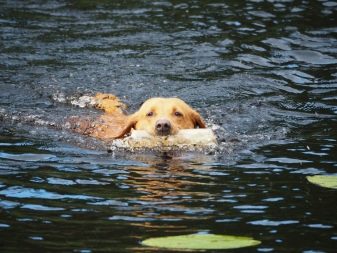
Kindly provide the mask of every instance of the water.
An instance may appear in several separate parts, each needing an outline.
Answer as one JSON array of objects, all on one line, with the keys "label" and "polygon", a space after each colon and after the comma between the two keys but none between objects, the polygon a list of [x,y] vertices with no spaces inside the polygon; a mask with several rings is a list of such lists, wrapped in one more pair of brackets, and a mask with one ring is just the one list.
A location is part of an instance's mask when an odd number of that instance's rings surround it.
[{"label": "water", "polygon": [[[336,174],[337,140],[337,86],[336,21],[337,1],[164,1],[0,1],[0,194],[0,248],[2,252],[66,251],[71,252],[153,252],[140,244],[141,240],[151,237],[197,233],[214,233],[250,236],[263,242],[258,246],[235,251],[240,252],[335,252],[337,247],[336,190],[320,188],[307,182],[306,175]],[[179,96],[201,112],[209,126],[216,128],[221,148],[212,154],[189,153],[164,154],[156,153],[108,153],[106,146],[98,141],[70,133],[60,128],[69,115],[97,115],[94,110],[73,105],[81,95],[109,92],[117,95],[130,106],[129,111],[134,111],[146,98],[156,96]]]}]

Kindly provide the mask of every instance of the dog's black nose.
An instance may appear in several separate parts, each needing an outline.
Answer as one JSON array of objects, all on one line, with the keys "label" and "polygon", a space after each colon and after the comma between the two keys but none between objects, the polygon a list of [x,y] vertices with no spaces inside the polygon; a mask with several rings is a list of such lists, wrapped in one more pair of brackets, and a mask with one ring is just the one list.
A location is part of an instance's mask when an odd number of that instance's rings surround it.
[{"label": "dog's black nose", "polygon": [[158,135],[169,135],[171,132],[171,124],[169,120],[163,119],[159,119],[156,123],[155,125],[156,131]]}]

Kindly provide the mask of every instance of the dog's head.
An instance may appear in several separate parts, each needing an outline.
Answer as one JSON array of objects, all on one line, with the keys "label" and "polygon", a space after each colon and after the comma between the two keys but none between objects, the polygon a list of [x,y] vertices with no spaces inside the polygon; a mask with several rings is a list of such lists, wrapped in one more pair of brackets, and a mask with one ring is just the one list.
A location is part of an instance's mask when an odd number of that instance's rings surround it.
[{"label": "dog's head", "polygon": [[123,137],[127,133],[133,128],[137,130],[144,130],[153,135],[161,136],[172,135],[176,134],[181,129],[206,128],[205,124],[199,113],[194,110],[182,100],[177,98],[151,98],[144,102],[138,111],[130,116],[125,127],[117,138]]}]

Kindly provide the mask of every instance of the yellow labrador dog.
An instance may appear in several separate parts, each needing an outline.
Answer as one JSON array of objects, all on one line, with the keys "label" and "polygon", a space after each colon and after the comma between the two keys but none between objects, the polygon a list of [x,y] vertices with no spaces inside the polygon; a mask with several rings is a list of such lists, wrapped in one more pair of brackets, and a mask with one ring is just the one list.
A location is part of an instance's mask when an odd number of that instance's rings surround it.
[{"label": "yellow labrador dog", "polygon": [[162,136],[173,135],[182,129],[206,128],[205,122],[197,111],[193,109],[181,99],[177,98],[169,98],[157,97],[146,100],[139,109],[138,111],[130,115],[126,115],[122,112],[125,106],[115,95],[98,93],[95,97],[96,103],[96,107],[105,110],[104,114],[94,121],[82,119],[78,117],[72,117],[69,121],[76,132],[84,134],[104,140],[105,139],[111,139],[122,138],[129,133],[132,129],[139,130],[145,130],[150,134],[156,136]]}]

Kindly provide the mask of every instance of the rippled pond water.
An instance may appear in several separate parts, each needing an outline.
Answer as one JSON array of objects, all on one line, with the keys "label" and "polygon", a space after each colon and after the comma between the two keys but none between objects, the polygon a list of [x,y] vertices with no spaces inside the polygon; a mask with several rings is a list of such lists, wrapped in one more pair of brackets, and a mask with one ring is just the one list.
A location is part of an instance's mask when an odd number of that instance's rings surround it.
[{"label": "rippled pond water", "polygon": [[[141,245],[141,241],[150,237],[200,233],[226,234],[252,237],[263,242],[257,246],[235,251],[243,252],[335,252],[337,248],[337,191],[310,184],[305,177],[309,175],[332,175],[337,173],[337,50],[337,1],[332,1],[103,1],[0,1],[0,252],[151,252],[155,250]],[[108,153],[106,146],[98,141],[70,133],[59,127],[68,115],[96,115],[97,111],[76,106],[76,99],[82,95],[97,92],[114,93],[130,106],[129,111],[134,111],[146,98],[156,96],[179,96],[199,110],[210,126],[216,129],[221,149],[207,154],[182,152],[173,154],[147,153]]]}]

